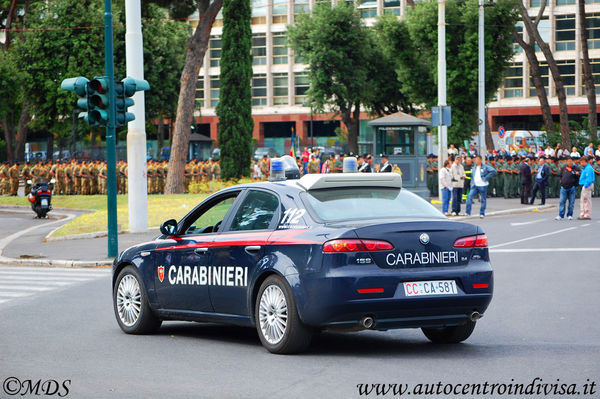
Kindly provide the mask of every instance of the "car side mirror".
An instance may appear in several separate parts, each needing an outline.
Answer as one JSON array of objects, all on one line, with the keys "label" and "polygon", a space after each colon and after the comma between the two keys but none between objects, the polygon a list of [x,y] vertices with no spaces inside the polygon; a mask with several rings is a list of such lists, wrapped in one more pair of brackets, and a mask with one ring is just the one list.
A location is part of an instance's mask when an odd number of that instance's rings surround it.
[{"label": "car side mirror", "polygon": [[177,232],[177,222],[175,219],[171,219],[162,223],[161,227],[160,225],[160,230],[163,235],[172,236],[176,234]]}]

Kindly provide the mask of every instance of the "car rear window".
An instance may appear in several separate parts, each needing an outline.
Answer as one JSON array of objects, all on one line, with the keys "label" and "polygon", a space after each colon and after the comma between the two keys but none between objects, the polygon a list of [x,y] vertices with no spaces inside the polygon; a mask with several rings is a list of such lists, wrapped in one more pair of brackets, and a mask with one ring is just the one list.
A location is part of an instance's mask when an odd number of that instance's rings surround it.
[{"label": "car rear window", "polygon": [[401,190],[392,188],[366,188],[342,188],[314,190],[302,194],[318,218],[325,222],[361,219],[397,218],[444,218],[443,214],[426,201],[405,189]]}]

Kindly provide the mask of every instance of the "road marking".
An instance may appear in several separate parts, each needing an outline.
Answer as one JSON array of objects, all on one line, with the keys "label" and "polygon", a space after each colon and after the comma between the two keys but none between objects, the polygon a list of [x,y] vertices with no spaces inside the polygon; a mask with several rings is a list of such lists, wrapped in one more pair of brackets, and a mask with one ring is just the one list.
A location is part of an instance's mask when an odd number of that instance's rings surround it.
[{"label": "road marking", "polygon": [[28,293],[20,292],[2,292],[1,294],[0,292],[0,297],[20,297],[29,295]]},{"label": "road marking", "polygon": [[5,278],[9,278],[13,280],[21,281],[19,280],[28,281],[64,281],[68,282],[73,281],[71,282],[87,281],[95,277],[93,276],[85,277],[57,276],[53,276],[49,277],[43,276],[35,277],[37,276],[25,276],[14,274],[0,273],[0,277]]},{"label": "road marking", "polygon": [[581,225],[581,227],[586,227],[591,225],[591,223],[588,223]]},{"label": "road marking", "polygon": [[516,249],[490,249],[489,252],[492,253],[516,253],[539,252],[543,252],[547,253],[556,252],[600,252],[600,248],[518,248]]},{"label": "road marking", "polygon": [[37,287],[25,285],[0,285],[0,290],[24,290],[41,291],[45,291],[53,289],[53,287],[49,287],[45,286],[41,287]]},{"label": "road marking", "polygon": [[522,242],[530,240],[547,236],[556,234],[567,231],[576,229],[578,227],[571,227],[567,228],[551,232],[539,235],[528,237],[521,239],[491,246],[489,248],[491,249],[500,247],[513,244]]},{"label": "road marking", "polygon": [[527,225],[549,220],[550,219],[537,219],[539,220],[535,220],[526,222],[513,222],[509,224],[512,226],[518,226]]}]

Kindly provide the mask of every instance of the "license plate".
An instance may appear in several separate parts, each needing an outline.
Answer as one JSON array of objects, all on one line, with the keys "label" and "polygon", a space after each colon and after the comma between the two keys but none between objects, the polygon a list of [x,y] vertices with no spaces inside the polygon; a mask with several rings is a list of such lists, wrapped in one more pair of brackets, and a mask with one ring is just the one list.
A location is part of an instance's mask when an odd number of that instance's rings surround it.
[{"label": "license plate", "polygon": [[443,281],[429,281],[409,282],[403,283],[405,295],[408,296],[416,296],[439,295],[454,295],[458,294],[455,280],[445,280]]},{"label": "license plate", "polygon": [[41,201],[41,205],[44,206],[48,206],[48,199],[44,198],[42,198]]}]

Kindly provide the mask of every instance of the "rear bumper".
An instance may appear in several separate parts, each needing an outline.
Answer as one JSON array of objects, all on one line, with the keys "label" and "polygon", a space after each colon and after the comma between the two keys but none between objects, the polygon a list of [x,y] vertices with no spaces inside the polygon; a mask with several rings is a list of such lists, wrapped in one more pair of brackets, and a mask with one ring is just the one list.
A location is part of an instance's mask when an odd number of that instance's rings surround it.
[{"label": "rear bumper", "polygon": [[[305,276],[296,287],[295,295],[299,313],[303,322],[313,327],[338,328],[354,328],[364,316],[371,316],[375,319],[374,329],[412,328],[458,325],[464,323],[471,312],[476,311],[483,315],[491,301],[493,293],[493,273],[489,262],[481,261],[473,261],[466,266],[386,270],[371,266],[349,266],[335,269],[319,276]],[[428,281],[431,280],[456,280],[458,294],[410,297],[405,296],[403,282]],[[367,293],[359,293],[358,289],[383,288],[383,292]],[[488,284],[483,288],[474,288],[474,284]]]}]

